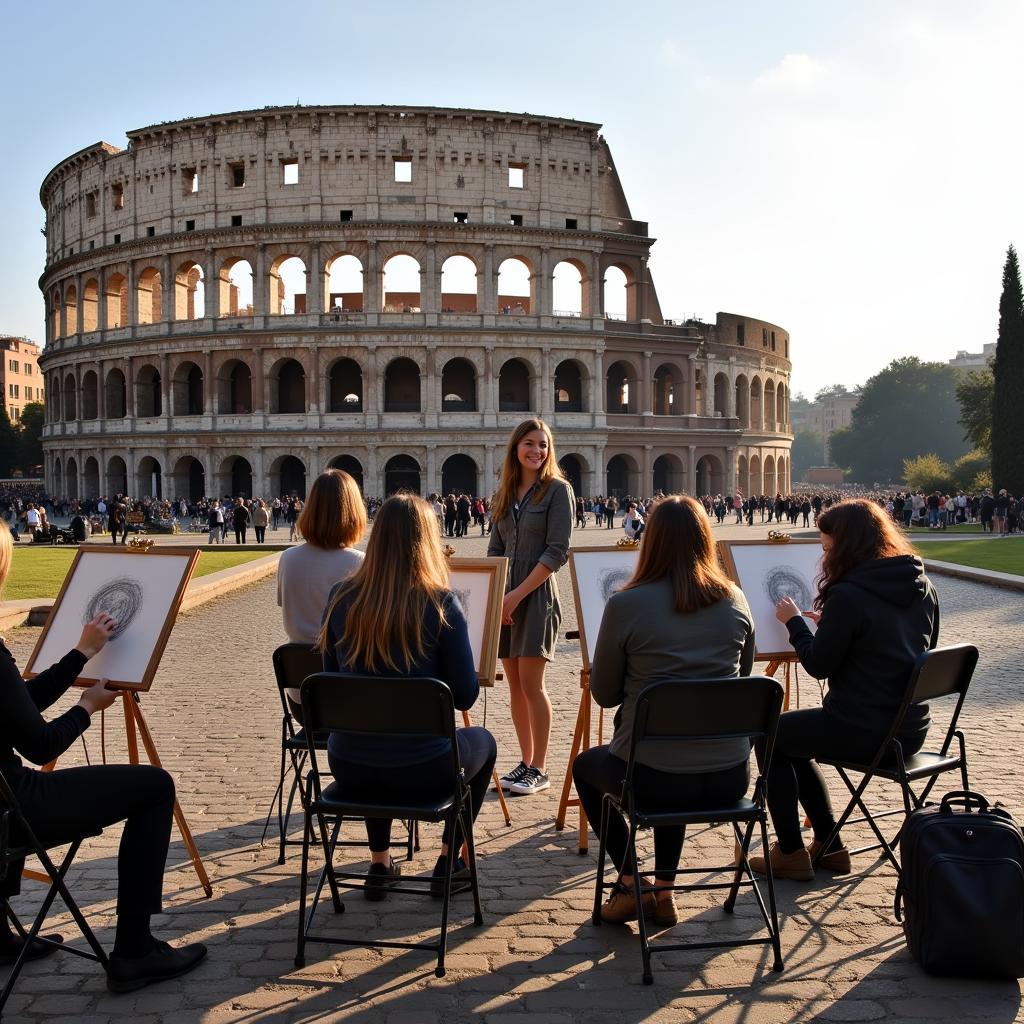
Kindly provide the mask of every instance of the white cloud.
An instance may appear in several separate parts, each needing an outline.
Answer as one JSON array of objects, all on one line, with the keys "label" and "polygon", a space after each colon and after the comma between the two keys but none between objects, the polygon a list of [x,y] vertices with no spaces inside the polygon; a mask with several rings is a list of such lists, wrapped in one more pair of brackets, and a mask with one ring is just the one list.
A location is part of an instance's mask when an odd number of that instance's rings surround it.
[{"label": "white cloud", "polygon": [[663,58],[666,63],[674,65],[681,63],[683,56],[682,51],[678,44],[672,39],[668,38],[663,41],[661,45],[661,53]]},{"label": "white cloud", "polygon": [[753,82],[753,87],[756,91],[767,92],[796,93],[800,94],[812,92],[825,80],[829,71],[829,62],[802,53],[785,55],[777,64],[761,73]]}]

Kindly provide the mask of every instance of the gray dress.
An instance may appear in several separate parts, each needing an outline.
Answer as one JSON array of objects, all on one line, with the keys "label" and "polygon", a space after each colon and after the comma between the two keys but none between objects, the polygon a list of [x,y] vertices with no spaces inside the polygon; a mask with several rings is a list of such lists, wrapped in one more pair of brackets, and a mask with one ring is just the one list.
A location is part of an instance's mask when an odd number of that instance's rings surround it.
[{"label": "gray dress", "polygon": [[510,560],[506,592],[511,591],[525,580],[538,563],[550,568],[552,575],[521,602],[513,613],[514,624],[500,629],[499,658],[542,657],[550,661],[553,657],[561,615],[558,589],[554,574],[567,562],[575,511],[575,501],[571,487],[565,480],[552,480],[539,502],[529,493],[517,516],[511,507],[501,519],[494,521],[487,552],[489,556],[505,556]]}]

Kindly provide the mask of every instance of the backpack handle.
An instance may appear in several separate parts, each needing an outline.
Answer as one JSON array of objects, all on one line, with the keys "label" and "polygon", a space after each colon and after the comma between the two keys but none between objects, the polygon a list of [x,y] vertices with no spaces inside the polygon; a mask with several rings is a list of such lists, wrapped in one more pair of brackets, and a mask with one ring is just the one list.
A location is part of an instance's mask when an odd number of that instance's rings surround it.
[{"label": "backpack handle", "polygon": [[953,805],[961,805],[970,810],[972,804],[978,805],[978,810],[986,813],[989,809],[989,804],[986,798],[979,793],[967,790],[951,791],[944,795],[940,807],[941,813],[952,813]]}]

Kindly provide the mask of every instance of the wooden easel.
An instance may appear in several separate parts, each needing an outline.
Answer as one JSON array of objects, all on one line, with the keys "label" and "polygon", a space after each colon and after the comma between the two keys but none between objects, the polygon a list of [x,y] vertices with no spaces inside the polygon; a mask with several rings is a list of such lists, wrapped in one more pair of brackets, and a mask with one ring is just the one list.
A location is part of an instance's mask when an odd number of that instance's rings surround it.
[{"label": "wooden easel", "polygon": [[797,668],[799,664],[798,656],[794,653],[790,655],[778,655],[768,656],[763,659],[755,658],[755,664],[760,660],[766,661],[764,675],[775,678],[780,669],[784,670],[782,679],[785,689],[783,707],[782,711],[788,711],[790,707],[791,695],[791,685],[795,691],[796,701],[796,708],[800,707],[799,687],[795,685]]},{"label": "wooden easel", "polygon": [[[152,735],[143,714],[139,695],[136,691],[120,690],[117,695],[121,699],[124,717],[129,763],[133,765],[141,764],[138,741],[140,736],[149,764],[158,767],[162,766]],[[213,892],[211,883],[179,801],[175,798],[173,811],[174,819],[200,884],[208,898],[212,897]],[[48,882],[48,876],[25,868],[23,876],[37,881]],[[53,771],[57,763],[56,758],[41,769],[47,772]]]},{"label": "wooden easel", "polygon": [[[579,839],[578,851],[581,856],[587,854],[589,847],[588,820],[582,804],[578,797],[569,797],[572,784],[572,766],[577,756],[583,751],[590,749],[592,737],[592,701],[589,683],[589,669],[583,667],[580,672],[581,695],[574,734],[555,822],[556,830],[564,830],[568,809],[572,807],[579,807]],[[597,742],[601,743],[603,739],[604,708],[599,708]],[[578,637],[577,631],[565,634],[567,639]]]}]

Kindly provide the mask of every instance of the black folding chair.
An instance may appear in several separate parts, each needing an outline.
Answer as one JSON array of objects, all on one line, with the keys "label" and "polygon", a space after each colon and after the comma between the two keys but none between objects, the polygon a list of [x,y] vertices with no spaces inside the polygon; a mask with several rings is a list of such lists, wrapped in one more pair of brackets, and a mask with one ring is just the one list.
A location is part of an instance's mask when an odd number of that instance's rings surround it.
[{"label": "black folding chair", "polygon": [[[652,984],[651,954],[691,949],[712,949],[751,945],[771,945],[774,952],[773,971],[783,970],[773,878],[769,866],[766,875],[768,898],[767,908],[747,858],[755,824],[759,825],[763,844],[767,848],[766,783],[784,692],[779,682],[765,676],[713,680],[670,681],[649,685],[638,697],[622,795],[606,794],[603,803],[592,923],[600,926],[602,894],[617,883],[604,881],[608,822],[612,813],[623,813],[628,820],[627,871],[633,875],[644,984]],[[636,849],[636,836],[638,829],[731,822],[741,853],[736,863],[720,867],[676,868],[672,876],[731,871],[732,881],[673,885],[672,892],[729,889],[723,909],[732,914],[740,887],[751,888],[768,933],[766,937],[684,943],[660,941],[650,944],[642,904],[642,895],[664,889],[663,884],[641,886]],[[638,799],[633,780],[638,749],[645,745],[684,744],[740,739],[764,743],[764,759],[750,799],[744,797],[733,804],[669,810]]]},{"label": "black folding chair", "polygon": [[[823,857],[834,839],[846,824],[868,823],[878,842],[851,850],[851,856],[880,849],[899,875],[901,868],[894,849],[899,842],[903,826],[890,841],[886,839],[877,823],[879,819],[901,814],[905,817],[924,803],[940,775],[959,770],[963,790],[969,790],[965,740],[958,721],[979,656],[978,649],[974,645],[962,644],[926,651],[918,657],[890,731],[870,764],[861,764],[836,758],[818,757],[817,764],[834,766],[850,793],[851,798],[828,839],[821,844],[815,863]],[[910,707],[943,699],[955,698],[955,705],[939,751],[929,752],[922,751],[905,758],[898,736]],[[877,777],[900,785],[904,807],[872,814],[865,805],[863,795],[871,781]],[[919,795],[914,793],[911,784],[927,780]],[[863,776],[857,786],[850,778],[850,771]],[[859,808],[862,817],[851,818],[854,808]],[[949,753],[954,739],[958,742],[956,752]]]},{"label": "black folding chair", "polygon": [[[58,949],[100,963],[106,970],[108,958],[67,887],[65,878],[82,842],[101,833],[100,829],[43,846],[23,815],[17,800],[6,779],[0,771],[0,879],[4,878],[9,870],[19,871],[25,859],[33,855],[39,860],[50,882],[49,888],[30,927],[26,930],[5,897],[0,896],[0,910],[11,923],[24,944],[0,996],[0,1015],[5,1006],[23,969],[32,941],[54,946]],[[62,943],[56,943],[38,935],[57,895],[61,898],[91,949],[87,950]],[[59,866],[49,856],[48,850],[69,844]]]},{"label": "black folding chair", "polygon": [[[382,948],[425,949],[437,951],[436,977],[443,977],[453,868],[458,855],[457,835],[465,839],[474,905],[474,924],[482,923],[469,791],[459,759],[451,691],[442,681],[426,678],[386,678],[320,673],[307,678],[301,689],[310,767],[302,853],[296,967],[304,966],[307,941]],[[452,837],[444,882],[439,941],[435,943],[389,941],[319,935],[310,931],[325,881],[329,884],[336,914],[344,911],[337,887],[361,888],[368,878],[365,874],[338,873],[333,867],[333,855],[341,823],[352,818],[445,822]],[[452,790],[433,801],[396,805],[356,802],[345,798],[337,781],[323,786],[313,736],[320,730],[393,740],[402,737],[433,737],[447,740],[452,751]],[[307,913],[308,859],[315,817],[325,861]],[[391,887],[391,892],[426,896],[430,891],[428,879],[426,885]],[[329,838],[327,824],[333,825]]]}]

